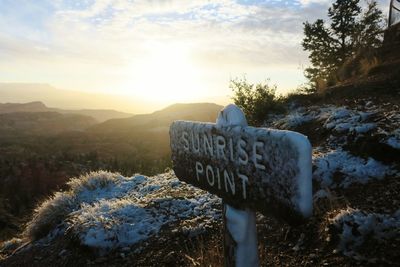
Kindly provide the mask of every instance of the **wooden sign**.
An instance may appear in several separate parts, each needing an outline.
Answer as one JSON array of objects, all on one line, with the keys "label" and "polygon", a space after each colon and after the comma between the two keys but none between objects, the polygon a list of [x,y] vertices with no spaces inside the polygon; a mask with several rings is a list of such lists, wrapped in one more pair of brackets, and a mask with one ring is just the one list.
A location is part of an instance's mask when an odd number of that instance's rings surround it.
[{"label": "wooden sign", "polygon": [[175,121],[170,128],[170,132],[173,166],[176,175],[179,179],[220,196],[228,204],[239,209],[247,208],[267,214],[272,214],[284,219],[290,223],[298,223],[312,214],[311,147],[307,137],[296,132],[275,130],[271,129],[236,126],[221,127],[215,124],[184,121]]}]

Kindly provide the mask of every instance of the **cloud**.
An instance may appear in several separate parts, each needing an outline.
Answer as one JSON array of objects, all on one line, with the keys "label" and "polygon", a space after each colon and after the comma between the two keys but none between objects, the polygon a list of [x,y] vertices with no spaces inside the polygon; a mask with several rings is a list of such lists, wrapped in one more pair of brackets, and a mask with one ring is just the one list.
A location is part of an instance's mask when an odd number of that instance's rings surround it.
[{"label": "cloud", "polygon": [[319,4],[329,4],[333,1],[327,0],[299,0],[299,3],[304,6],[306,6],[312,4],[318,3]]},{"label": "cloud", "polygon": [[[73,47],[80,47],[83,55],[91,55],[92,48],[87,51],[84,44],[94,45],[86,40],[79,44],[80,40],[88,39],[95,40],[103,46],[96,49],[102,50],[102,48],[119,47],[118,51],[124,51],[134,56],[136,51],[142,51],[142,46],[148,41],[168,41],[179,40],[183,42],[190,43],[202,51],[209,50],[211,55],[217,50],[224,50],[231,54],[236,54],[236,59],[241,57],[246,61],[246,55],[250,55],[248,48],[252,48],[253,53],[264,53],[269,51],[275,60],[270,60],[270,64],[274,64],[278,61],[288,63],[286,55],[291,53],[282,51],[282,47],[288,47],[293,48],[299,44],[302,28],[301,22],[307,19],[300,9],[287,9],[281,6],[255,5],[242,5],[232,1],[223,0],[210,2],[211,1],[137,1],[133,2],[120,0],[115,2],[101,0],[84,10],[62,10],[56,13],[56,19],[52,23],[52,30],[60,36],[64,36],[63,42]],[[288,45],[288,41],[292,41],[293,45]]]}]

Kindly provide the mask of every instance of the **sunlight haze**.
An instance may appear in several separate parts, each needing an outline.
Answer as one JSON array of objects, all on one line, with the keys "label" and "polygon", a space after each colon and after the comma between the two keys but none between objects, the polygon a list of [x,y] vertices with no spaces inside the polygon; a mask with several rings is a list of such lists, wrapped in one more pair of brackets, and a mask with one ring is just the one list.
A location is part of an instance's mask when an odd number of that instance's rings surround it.
[{"label": "sunlight haze", "polygon": [[[250,82],[263,82],[270,79],[270,83],[278,85],[278,92],[282,94],[289,92],[304,82],[303,69],[308,64],[307,55],[301,48],[303,22],[326,16],[326,11],[331,1],[298,0],[290,1],[238,1],[228,0],[206,1],[157,1],[97,0],[74,1],[60,0],[54,1],[0,0],[0,82],[49,84],[55,88],[93,93],[101,93],[139,101],[151,108],[178,102],[199,102],[204,101],[227,104],[231,93],[229,86],[229,79],[246,76]],[[123,105],[119,110],[133,110]]]}]

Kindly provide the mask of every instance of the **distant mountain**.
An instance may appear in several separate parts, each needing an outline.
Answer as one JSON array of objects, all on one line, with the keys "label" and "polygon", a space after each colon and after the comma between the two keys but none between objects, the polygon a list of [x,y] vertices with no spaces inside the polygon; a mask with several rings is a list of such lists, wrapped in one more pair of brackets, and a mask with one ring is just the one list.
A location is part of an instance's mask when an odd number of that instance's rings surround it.
[{"label": "distant mountain", "polygon": [[50,109],[41,102],[37,101],[34,102],[24,103],[0,103],[0,113],[4,113],[23,112],[46,112]]},{"label": "distant mountain", "polygon": [[111,109],[120,110],[133,113],[142,113],[154,110],[154,105],[143,101],[139,101],[133,97],[125,96],[120,96],[101,93],[94,93],[70,90],[58,89],[47,84],[29,83],[0,83],[0,102],[21,103],[37,101],[42,101],[49,106],[70,110],[87,109]]},{"label": "distant mountain", "polygon": [[54,112],[14,112],[12,113],[6,113],[0,114],[0,135],[4,136],[39,135],[45,135],[56,134],[68,131],[83,131],[89,127],[97,123],[96,120],[91,117],[77,114],[62,114]]},{"label": "distant mountain", "polygon": [[0,103],[0,113],[27,112],[56,112],[64,114],[76,114],[88,116],[92,117],[99,122],[103,122],[110,119],[117,118],[124,118],[131,117],[133,114],[121,112],[113,110],[103,109],[90,109],[72,110],[68,110],[57,108],[49,108],[43,103],[39,101],[24,103],[6,103],[4,104]]},{"label": "distant mountain", "polygon": [[175,104],[167,107],[167,108],[148,114],[142,114],[133,116],[129,118],[119,119],[113,119],[93,126],[88,130],[91,132],[96,132],[104,134],[109,133],[124,133],[142,131],[162,132],[167,133],[171,123],[176,120],[188,120],[208,122],[215,122],[216,119],[219,112],[223,107],[219,105],[210,103],[195,103],[191,104]]}]

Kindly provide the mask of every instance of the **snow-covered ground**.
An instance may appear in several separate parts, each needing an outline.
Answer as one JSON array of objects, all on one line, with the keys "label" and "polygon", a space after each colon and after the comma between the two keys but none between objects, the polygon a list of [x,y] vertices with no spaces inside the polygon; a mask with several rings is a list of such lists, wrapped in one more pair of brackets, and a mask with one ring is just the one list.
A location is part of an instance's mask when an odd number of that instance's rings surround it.
[{"label": "snow-covered ground", "polygon": [[[383,163],[372,157],[364,158],[353,154],[346,149],[351,143],[363,138],[373,138],[379,143],[372,143],[368,146],[382,146],[387,145],[396,150],[400,150],[400,115],[398,108],[387,105],[377,106],[368,101],[365,105],[360,105],[356,108],[329,105],[321,106],[313,106],[306,109],[302,107],[294,109],[284,116],[272,116],[265,126],[282,129],[297,130],[306,128],[311,134],[325,136],[325,140],[318,142],[318,146],[313,146],[313,167],[314,193],[313,198],[315,202],[324,198],[332,199],[332,190],[345,189],[355,184],[366,184],[372,181],[380,180],[390,177],[400,177],[399,162]],[[400,209],[393,214],[380,214],[349,208],[340,210],[333,218],[330,218],[329,224],[335,228],[338,233],[338,250],[345,255],[361,260],[373,260],[374,255],[362,255],[357,252],[359,248],[363,246],[367,240],[372,239],[378,242],[400,237]]]},{"label": "snow-covered ground", "polygon": [[389,111],[382,108],[367,103],[365,106],[361,106],[355,109],[344,106],[335,106],[331,105],[319,106],[312,106],[306,109],[302,107],[297,109],[292,110],[285,116],[276,116],[267,121],[266,126],[283,129],[293,129],[305,123],[313,121],[318,122],[326,129],[330,131],[332,135],[348,135],[381,134],[391,141],[388,143],[395,144],[399,144],[400,140],[400,115],[398,111],[394,109]]},{"label": "snow-covered ground", "polygon": [[[355,183],[365,184],[374,179],[382,179],[387,176],[397,173],[397,171],[391,167],[387,166],[372,158],[365,159],[351,155],[349,152],[338,149],[321,154],[314,158],[314,165],[315,169],[313,173],[313,179],[321,183],[321,187],[327,187],[331,188],[342,187],[346,188]],[[338,179],[333,180],[335,174]]]},{"label": "snow-covered ground", "polygon": [[345,107],[327,106],[321,107],[311,107],[306,111],[302,108],[292,111],[286,116],[273,122],[272,125],[281,128],[293,128],[310,121],[320,121],[326,129],[339,133],[350,132],[361,133],[365,133],[376,128],[376,124],[368,122],[371,117],[376,112],[372,111],[364,111],[352,110]]},{"label": "snow-covered ground", "polygon": [[[189,235],[196,235],[221,217],[221,206],[220,199],[208,193],[181,182],[170,172],[151,177],[136,175],[132,177],[124,177],[120,175],[106,172],[95,172],[70,181],[71,191],[57,193],[55,197],[37,209],[36,215],[30,225],[31,229],[36,229],[49,220],[52,215],[48,212],[51,206],[58,205],[63,207],[63,223],[57,226],[55,235],[53,230],[50,234],[51,238],[66,231],[76,236],[80,240],[81,244],[97,249],[101,252],[105,252],[115,249],[130,246],[158,235],[164,226],[168,226],[169,231],[181,231]],[[185,225],[185,221],[190,221],[193,225],[193,220],[196,220],[196,226],[192,228]]]},{"label": "snow-covered ground", "polygon": [[347,187],[354,183],[360,183],[365,184],[372,180],[379,179],[392,175],[400,175],[393,165],[386,165],[371,157],[367,158],[362,158],[352,154],[343,148],[350,142],[366,136],[377,136],[381,144],[386,144],[395,149],[400,149],[400,116],[396,110],[385,110],[368,102],[358,109],[353,109],[343,106],[338,107],[333,105],[319,106],[313,106],[306,109],[302,107],[293,110],[285,116],[275,117],[266,124],[267,127],[295,130],[299,127],[307,123],[314,122],[324,129],[315,129],[316,132],[327,131],[328,136],[321,146],[313,147],[313,179],[319,182],[322,187],[336,188],[337,187]]}]

